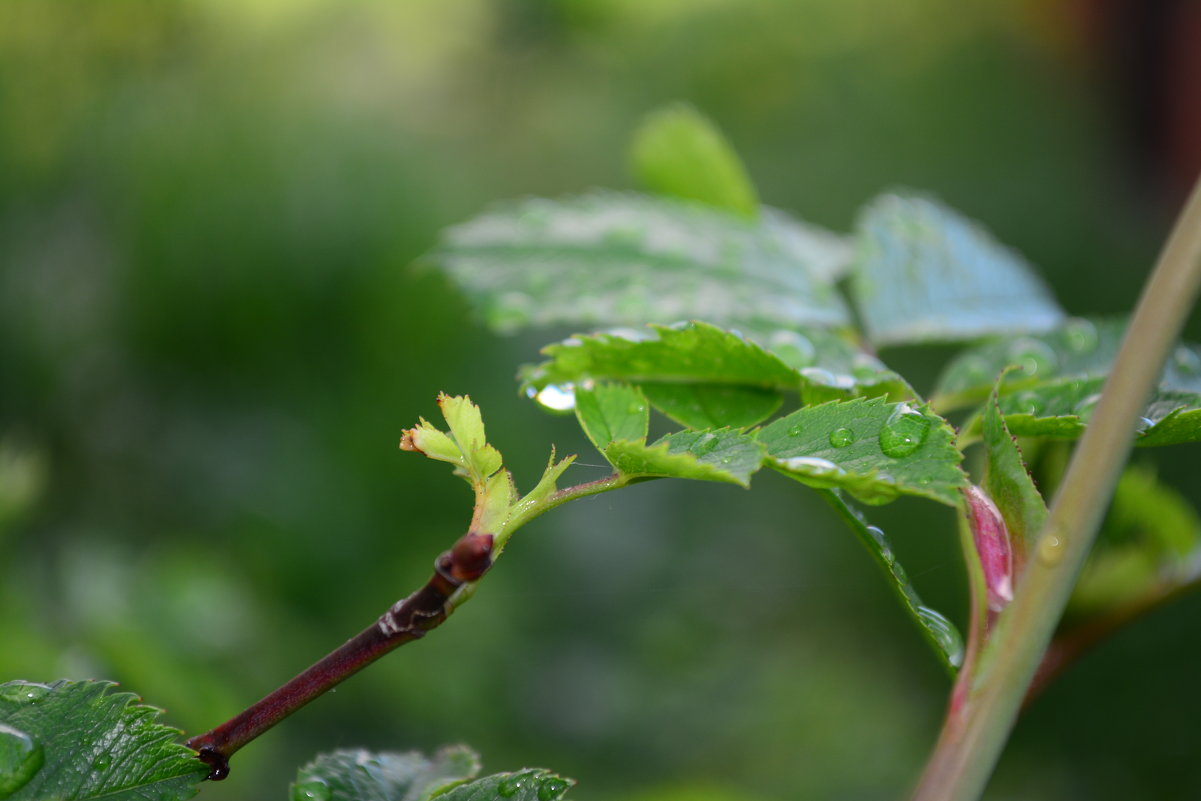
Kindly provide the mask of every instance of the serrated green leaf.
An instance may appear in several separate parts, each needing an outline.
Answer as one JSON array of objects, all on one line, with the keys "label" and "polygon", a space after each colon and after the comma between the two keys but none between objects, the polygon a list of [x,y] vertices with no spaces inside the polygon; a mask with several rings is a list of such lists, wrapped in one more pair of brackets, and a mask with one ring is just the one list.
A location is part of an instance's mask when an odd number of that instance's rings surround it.
[{"label": "serrated green leaf", "polygon": [[923,602],[901,564],[897,561],[887,537],[880,528],[870,525],[860,512],[845,501],[837,490],[820,490],[821,494],[852,529],[889,580],[891,587],[919,629],[948,669],[953,673],[962,664],[964,657],[964,642],[961,634],[950,620]]},{"label": "serrated green leaf", "polygon": [[596,447],[603,452],[608,445],[617,440],[644,442],[647,436],[649,421],[649,407],[646,399],[638,388],[622,384],[598,384],[590,388],[580,387],[575,390],[575,410],[582,428]]},{"label": "serrated green leaf", "polygon": [[1100,534],[1073,591],[1068,610],[1075,615],[1089,614],[1094,615],[1125,607],[1141,607],[1201,578],[1201,522],[1192,506],[1176,491],[1159,482],[1151,468],[1132,466],[1127,468],[1120,479]]},{"label": "serrated green leaf", "polygon": [[0,786],[7,801],[84,801],[91,798],[107,801],[181,801],[192,797],[209,771],[191,750],[175,741],[181,731],[155,722],[161,710],[140,704],[134,694],[110,692],[113,682],[62,680],[47,685],[17,681],[0,685],[0,751],[5,755],[0,765]]},{"label": "serrated green leaf", "polygon": [[487,442],[481,413],[478,406],[472,403],[468,396],[448,396],[444,394],[439,396],[438,402],[450,430],[451,435],[462,452],[465,466],[468,472],[475,481],[483,482],[502,466],[502,458],[499,452]]},{"label": "serrated green leaf", "polygon": [[556,455],[553,448],[546,468],[537,485],[528,493],[520,498],[513,506],[510,515],[510,527],[514,529],[525,523],[527,515],[536,509],[557,490],[557,482],[564,472],[576,459],[576,455],[571,455],[556,463]]},{"label": "serrated green leaf", "polygon": [[726,427],[745,428],[760,422],[771,416],[783,403],[783,396],[779,391],[752,387],[711,384],[680,384],[645,382],[640,385],[646,397],[656,408],[675,421],[690,428],[703,429]]},{"label": "serrated green leaf", "polygon": [[603,451],[606,457],[620,473],[629,478],[656,477],[669,477],[733,483],[747,487],[752,474],[757,471],[762,462],[762,450],[753,437],[728,429],[680,432],[666,436],[650,445],[637,442],[618,441],[611,444]]},{"label": "serrated green leaf", "polygon": [[903,494],[925,497],[953,506],[959,506],[959,491],[968,481],[959,466],[962,456],[954,445],[954,432],[942,418],[904,403],[890,403],[881,398],[831,402],[801,409],[764,427],[756,436],[767,451],[767,462],[790,477],[813,487],[843,489],[866,503],[885,503]]},{"label": "serrated green leaf", "polygon": [[857,256],[852,271],[854,296],[869,339],[878,345],[972,340],[990,334],[1049,330],[1064,316],[1047,289],[1019,255],[997,243],[983,228],[942,205],[922,197],[885,194],[868,203],[859,217],[856,234]]},{"label": "serrated green leaf", "polygon": [[835,235],[790,221],[785,215],[767,210],[755,221],[699,205],[631,193],[597,192],[558,200],[530,199],[507,203],[447,231],[442,244],[428,257],[445,269],[482,311],[489,325],[502,332],[560,323],[611,326],[703,319],[720,325],[794,328],[799,325],[848,326],[850,313],[830,280],[847,258],[846,244]]},{"label": "serrated green leaf", "polygon": [[[965,351],[949,363],[938,380],[933,402],[936,408],[946,410],[981,401],[989,394],[1003,371],[1010,367],[1021,368],[1007,373],[1000,387],[1003,396],[1049,383],[1062,383],[1068,380],[1102,379],[1109,374],[1128,325],[1126,318],[1070,318],[1051,331],[985,342]],[[1170,356],[1157,384],[1160,390],[1201,394],[1201,354],[1195,346],[1179,344]]]},{"label": "serrated green leaf", "polygon": [[513,503],[517,496],[511,474],[506,470],[499,470],[486,481],[482,495],[476,498],[476,515],[472,522],[472,530],[484,533],[497,534],[503,531],[511,513]]},{"label": "serrated green leaf", "polygon": [[439,750],[431,759],[417,752],[395,753],[373,753],[362,749],[340,750],[321,755],[299,770],[296,781],[291,786],[291,801],[426,801],[471,779],[478,774],[480,765],[476,754],[463,746],[453,746]]},{"label": "serrated green leaf", "polygon": [[630,154],[632,172],[645,189],[655,193],[691,200],[753,218],[758,211],[758,201],[752,184],[739,157],[712,122],[688,104],[677,103],[649,114],[634,134]]},{"label": "serrated green leaf", "polygon": [[560,801],[576,781],[539,768],[528,768],[516,772],[496,774],[461,785],[438,797],[439,801]]},{"label": "serrated green leaf", "polygon": [[1016,441],[1007,428],[995,395],[985,407],[983,415],[983,438],[987,452],[988,470],[982,487],[1000,511],[1013,542],[1021,556],[1029,552],[1043,528],[1047,515],[1047,508],[1028,471]]}]

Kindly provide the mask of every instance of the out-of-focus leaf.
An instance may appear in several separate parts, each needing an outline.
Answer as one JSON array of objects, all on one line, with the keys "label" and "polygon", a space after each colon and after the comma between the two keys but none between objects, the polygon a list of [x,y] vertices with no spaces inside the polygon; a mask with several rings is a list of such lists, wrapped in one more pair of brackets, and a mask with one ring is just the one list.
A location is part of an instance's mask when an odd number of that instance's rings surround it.
[{"label": "out-of-focus leaf", "polygon": [[336,751],[321,755],[298,771],[297,777],[291,788],[291,801],[426,801],[471,779],[478,774],[480,766],[478,756],[465,746],[443,748],[430,759],[417,752],[395,753],[374,753],[359,749]]},{"label": "out-of-focus leaf", "polygon": [[834,402],[803,408],[764,427],[756,436],[767,450],[768,463],[796,480],[814,487],[843,489],[867,503],[885,503],[904,493],[928,498],[953,506],[959,505],[959,491],[968,481],[959,466],[962,457],[954,443],[954,432],[942,418],[904,403],[890,403],[881,398]]},{"label": "out-of-focus leaf", "polygon": [[762,465],[763,452],[753,437],[728,429],[710,431],[687,431],[668,435],[649,445],[640,442],[618,441],[611,444],[602,452],[620,473],[631,478],[670,477],[733,483],[747,487],[752,474]]},{"label": "out-of-focus leaf", "polygon": [[1095,614],[1114,609],[1151,602],[1201,578],[1201,522],[1192,506],[1174,490],[1160,483],[1151,469],[1138,466],[1127,467],[1120,480],[1102,530],[1074,589],[1069,609],[1074,614]]},{"label": "out-of-focus leaf", "polygon": [[793,328],[804,325],[848,326],[849,312],[829,279],[845,259],[845,244],[832,235],[796,225],[779,213],[765,213],[753,221],[704,206],[631,193],[597,192],[558,200],[530,199],[505,204],[448,230],[442,243],[430,256],[450,274],[481,310],[490,326],[504,332],[559,323],[605,326],[673,322],[697,318],[728,327]]},{"label": "out-of-focus leaf", "polygon": [[496,774],[463,784],[438,797],[439,801],[560,801],[576,781],[539,768],[528,768],[517,772]]},{"label": "out-of-focus leaf", "polygon": [[991,334],[1007,334],[1050,329],[1064,317],[1048,290],[1019,255],[998,243],[978,225],[942,205],[922,197],[886,194],[866,205],[857,224],[857,256],[853,269],[853,291],[869,340],[878,345],[970,340]]},{"label": "out-of-focus leaf", "polygon": [[738,155],[713,123],[691,106],[679,102],[649,114],[634,134],[630,152],[631,171],[646,190],[656,193],[694,201],[752,218],[758,213],[758,201],[753,186]]},{"label": "out-of-focus leaf", "polygon": [[161,710],[140,704],[132,693],[110,693],[111,681],[62,681],[46,684],[16,681],[0,685],[0,796],[11,801],[82,801],[93,798],[108,801],[179,801],[192,797],[209,770],[191,750],[176,742],[180,731],[155,722]]},{"label": "out-of-focus leaf", "polygon": [[850,526],[888,578],[892,588],[919,629],[938,655],[946,667],[953,672],[962,664],[964,656],[964,641],[957,628],[942,614],[924,604],[904,569],[896,559],[887,537],[880,528],[870,525],[859,511],[852,506],[835,490],[822,490],[821,494]]},{"label": "out-of-focus leaf", "polygon": [[[1007,373],[1000,387],[1000,394],[1006,395],[1050,382],[1061,382],[1067,379],[1099,379],[1109,374],[1127,327],[1126,318],[1097,319],[1071,318],[1049,332],[995,340],[968,349],[947,365],[938,381],[933,400],[934,407],[945,410],[981,401],[989,394],[1003,371],[1010,367],[1021,368]],[[1179,344],[1171,354],[1157,385],[1162,390],[1201,393],[1201,354],[1195,346]]]}]

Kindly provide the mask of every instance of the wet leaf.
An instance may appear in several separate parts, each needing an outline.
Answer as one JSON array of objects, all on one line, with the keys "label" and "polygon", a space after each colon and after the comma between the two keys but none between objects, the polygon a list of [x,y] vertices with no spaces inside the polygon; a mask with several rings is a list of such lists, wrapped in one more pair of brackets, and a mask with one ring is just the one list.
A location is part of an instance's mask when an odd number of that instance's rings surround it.
[{"label": "wet leaf", "polygon": [[750,476],[761,467],[763,457],[762,450],[754,438],[731,429],[720,429],[711,431],[687,431],[668,435],[649,445],[640,442],[616,441],[602,452],[620,473],[631,478],[656,477],[669,477],[713,481],[749,486]]},{"label": "wet leaf", "polygon": [[968,481],[958,465],[962,457],[954,443],[954,432],[944,420],[922,408],[877,398],[831,402],[801,409],[764,427],[756,436],[766,449],[769,464],[792,478],[813,487],[842,489],[867,503],[885,503],[903,494],[925,497],[953,506],[959,506],[959,491]]},{"label": "wet leaf", "polygon": [[845,242],[829,233],[795,223],[779,212],[764,209],[757,221],[693,203],[630,193],[597,191],[560,200],[528,199],[504,204],[449,230],[429,259],[444,268],[483,312],[487,324],[503,332],[562,323],[596,326],[637,325],[699,319],[728,327],[793,328],[803,325],[844,326],[850,322],[849,312],[831,280],[848,256]]},{"label": "wet leaf", "polygon": [[650,113],[634,133],[630,151],[631,170],[643,188],[655,193],[698,202],[751,218],[758,213],[758,201],[752,184],[738,155],[711,121],[689,105],[678,103]]},{"label": "wet leaf", "polygon": [[559,801],[576,782],[541,768],[527,768],[516,772],[496,774],[461,785],[438,797],[439,801]]},{"label": "wet leaf", "polygon": [[181,731],[155,722],[161,711],[143,704],[131,693],[111,692],[111,681],[59,681],[47,685],[18,681],[0,684],[0,796],[10,801],[82,801],[89,798],[110,801],[178,801],[192,797],[209,770],[192,751],[176,741]]},{"label": "wet leaf", "polygon": [[300,769],[291,787],[291,801],[426,801],[475,777],[480,767],[477,755],[462,745],[441,749],[430,759],[417,752],[395,753],[374,753],[359,749],[336,751],[318,756],[315,760]]},{"label": "wet leaf", "polygon": [[649,407],[646,399],[638,388],[622,384],[598,384],[591,388],[578,388],[575,392],[575,410],[579,421],[586,434],[596,447],[603,452],[608,445],[617,440],[645,442],[649,420]]},{"label": "wet leaf", "polygon": [[883,571],[896,595],[943,663],[952,673],[962,664],[964,656],[964,641],[957,628],[942,614],[924,604],[905,570],[896,559],[888,539],[880,528],[870,525],[861,513],[851,505],[836,490],[822,490],[821,494],[849,525]]},{"label": "wet leaf", "polygon": [[991,235],[975,223],[935,201],[917,196],[885,194],[870,202],[861,213],[856,232],[858,252],[853,268],[853,292],[868,338],[877,345],[966,341],[988,335],[1048,330],[1064,317],[1048,290],[1019,255],[996,242]]},{"label": "wet leaf", "polygon": [[712,384],[683,384],[644,382],[639,385],[653,406],[675,421],[690,428],[699,429],[726,427],[744,428],[763,421],[774,413],[784,401],[780,391],[744,386]]}]

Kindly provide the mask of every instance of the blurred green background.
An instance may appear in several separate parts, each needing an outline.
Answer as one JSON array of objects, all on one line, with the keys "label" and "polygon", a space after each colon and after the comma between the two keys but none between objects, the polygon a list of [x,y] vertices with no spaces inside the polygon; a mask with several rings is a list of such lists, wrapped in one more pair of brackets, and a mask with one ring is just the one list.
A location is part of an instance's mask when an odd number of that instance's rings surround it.
[{"label": "blurred green background", "polygon": [[[0,21],[0,679],[111,678],[168,710],[167,721],[196,734],[229,717],[364,626],[426,578],[433,558],[463,531],[470,495],[444,466],[396,450],[401,429],[436,413],[436,392],[470,393],[524,489],[536,478],[551,444],[582,455],[575,482],[604,474],[571,419],[548,417],[516,394],[515,369],[562,330],[498,339],[481,328],[443,278],[410,266],[447,226],[504,197],[626,185],[625,138],[643,113],[670,100],[687,99],[712,116],[743,155],[765,201],[841,231],[850,229],[857,206],[887,186],[921,187],[982,221],[1041,268],[1065,307],[1078,314],[1129,310],[1190,175],[1181,176],[1162,71],[1132,72],[1116,3],[823,0],[408,0],[228,0],[2,0]],[[445,627],[356,677],[238,755],[230,781],[204,787],[202,799],[282,799],[298,765],[330,748],[430,749],[461,740],[480,750],[490,771],[540,764],[581,779],[580,799],[888,799],[904,796],[936,735],[948,682],[859,546],[813,494],[766,473],[753,490],[656,482],[561,509],[523,530],[474,600]],[[1092,653],[1025,714],[987,797],[991,799],[1201,798],[1201,701],[1196,690],[1201,602],[1194,596],[1162,610]],[[950,512],[904,499],[875,512],[927,599],[962,619],[964,587]],[[884,358],[927,388],[949,350],[886,351]],[[1193,498],[1201,494],[1193,449],[1162,453],[1162,473]]]}]

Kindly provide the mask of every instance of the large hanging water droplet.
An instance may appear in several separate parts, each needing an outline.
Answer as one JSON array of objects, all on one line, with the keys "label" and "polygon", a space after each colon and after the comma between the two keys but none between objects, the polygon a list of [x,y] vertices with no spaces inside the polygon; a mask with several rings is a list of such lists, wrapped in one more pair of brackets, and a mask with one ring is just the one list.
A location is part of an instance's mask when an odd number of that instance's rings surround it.
[{"label": "large hanging water droplet", "polygon": [[574,384],[565,383],[560,385],[550,384],[540,390],[530,387],[525,394],[547,409],[556,412],[568,412],[575,408]]},{"label": "large hanging water droplet", "polygon": [[856,436],[851,429],[845,427],[841,427],[832,431],[829,436],[829,441],[831,446],[837,448],[843,448],[847,447],[855,442]]},{"label": "large hanging water droplet", "polygon": [[569,782],[561,778],[552,776],[543,779],[540,784],[537,793],[539,801],[556,801],[564,795],[570,786]]},{"label": "large hanging water droplet", "polygon": [[1066,324],[1062,331],[1068,350],[1074,353],[1082,355],[1092,352],[1097,346],[1099,338],[1096,326],[1090,321],[1086,319],[1073,319]]},{"label": "large hanging water droplet", "polygon": [[38,683],[17,680],[0,685],[0,702],[15,705],[38,704],[51,690],[49,686]]},{"label": "large hanging water droplet", "polygon": [[1025,377],[1037,376],[1041,378],[1050,377],[1058,366],[1058,358],[1053,349],[1042,341],[1030,338],[1020,338],[1012,343],[1008,350],[1008,358],[1011,363],[1021,367]]},{"label": "large hanging water droplet", "polygon": [[44,757],[42,746],[25,732],[0,722],[0,799],[8,797],[27,784],[43,765]]},{"label": "large hanging water droplet", "polygon": [[321,779],[312,779],[304,782],[292,785],[291,794],[291,801],[330,801],[332,792],[328,785]]},{"label": "large hanging water droplet", "polygon": [[962,637],[957,629],[945,616],[934,610],[924,606],[919,606],[916,610],[918,617],[945,654],[949,663],[954,667],[958,667],[962,664],[964,656],[964,645]]},{"label": "large hanging water droplet", "polygon": [[902,405],[889,419],[881,430],[879,436],[879,441],[882,452],[891,458],[901,458],[911,454],[921,447],[927,437],[931,423],[928,418],[906,406]]},{"label": "large hanging water droplet", "polygon": [[522,790],[528,788],[533,788],[537,783],[537,776],[535,771],[524,771],[519,773],[514,774],[503,780],[497,786],[497,791],[499,795],[508,798],[512,797]]}]

